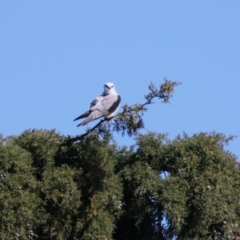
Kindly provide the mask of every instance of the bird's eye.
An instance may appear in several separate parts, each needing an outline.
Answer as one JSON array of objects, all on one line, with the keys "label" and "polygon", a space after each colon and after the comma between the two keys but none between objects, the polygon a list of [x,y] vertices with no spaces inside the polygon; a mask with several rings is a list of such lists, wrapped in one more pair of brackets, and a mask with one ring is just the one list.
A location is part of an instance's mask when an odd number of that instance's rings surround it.
[{"label": "bird's eye", "polygon": [[108,89],[109,89],[111,88],[106,85],[103,85]]}]

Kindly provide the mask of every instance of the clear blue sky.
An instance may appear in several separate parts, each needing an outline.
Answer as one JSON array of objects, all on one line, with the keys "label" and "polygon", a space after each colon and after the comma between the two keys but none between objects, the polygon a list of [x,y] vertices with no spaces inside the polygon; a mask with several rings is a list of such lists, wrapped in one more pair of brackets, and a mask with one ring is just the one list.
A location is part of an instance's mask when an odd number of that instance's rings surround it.
[{"label": "clear blue sky", "polygon": [[[103,91],[103,84],[109,81],[114,82],[117,90],[122,97],[122,104],[130,104],[144,101],[143,97],[148,91],[147,87],[150,81],[160,85],[164,77],[182,83],[176,90],[170,106],[158,102],[150,107],[145,117],[146,129],[169,134],[171,139],[184,131],[191,135],[203,131],[214,131],[223,133],[240,135],[240,0],[224,1],[215,0],[189,1],[184,0],[166,1],[117,0],[87,1],[82,0],[64,1],[59,0],[45,1],[14,1],[0,1],[0,109],[0,131],[4,136],[17,135],[29,128],[55,129],[62,134],[76,135],[84,131],[84,128],[76,128],[76,122],[71,121],[88,108],[90,101]],[[228,147],[234,154],[240,156],[240,138],[236,138]],[[126,144],[131,141],[119,137],[119,141]]]}]

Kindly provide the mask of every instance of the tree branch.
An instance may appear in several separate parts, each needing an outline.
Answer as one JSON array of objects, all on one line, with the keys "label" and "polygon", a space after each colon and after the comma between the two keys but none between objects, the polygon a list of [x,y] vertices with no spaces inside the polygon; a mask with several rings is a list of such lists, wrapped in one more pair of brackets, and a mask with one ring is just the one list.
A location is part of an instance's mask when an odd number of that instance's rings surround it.
[{"label": "tree branch", "polygon": [[64,141],[61,145],[62,146],[66,146],[73,142],[78,141],[84,139],[84,137],[88,135],[89,133],[93,131],[98,127],[104,122],[110,119],[105,118],[101,120],[95,125],[95,126],[85,132],[84,134],[78,135],[76,137],[72,137],[68,136],[68,139]]},{"label": "tree branch", "polygon": [[[122,112],[115,115],[112,119],[114,118],[113,130],[118,132],[122,131],[123,136],[126,131],[129,136],[136,133],[138,130],[144,127],[144,123],[141,116],[145,110],[147,111],[146,105],[149,105],[154,103],[152,100],[155,98],[163,99],[163,103],[168,103],[170,98],[172,97],[174,91],[174,87],[181,83],[171,81],[164,79],[164,83],[160,85],[159,89],[152,83],[150,83],[149,88],[150,92],[145,96],[146,102],[142,104],[136,104],[132,106],[124,105]],[[68,136],[68,137],[60,146],[66,146],[73,142],[78,141],[83,139],[96,129],[100,127],[102,123],[110,120],[111,119],[104,118],[98,122],[95,126],[88,130],[83,134],[72,137]]]}]

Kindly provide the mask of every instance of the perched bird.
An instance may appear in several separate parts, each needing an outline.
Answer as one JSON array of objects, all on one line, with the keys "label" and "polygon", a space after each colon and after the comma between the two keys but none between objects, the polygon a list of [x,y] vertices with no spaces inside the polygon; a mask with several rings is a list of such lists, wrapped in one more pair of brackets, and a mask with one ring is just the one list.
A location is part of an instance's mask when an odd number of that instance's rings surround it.
[{"label": "perched bird", "polygon": [[109,82],[104,85],[104,91],[101,95],[97,97],[91,102],[89,110],[84,113],[75,119],[73,120],[75,121],[83,118],[87,118],[79,124],[76,126],[83,126],[92,121],[102,117],[106,117],[108,119],[112,118],[118,107],[120,103],[121,99],[121,98],[115,90],[114,84]]}]

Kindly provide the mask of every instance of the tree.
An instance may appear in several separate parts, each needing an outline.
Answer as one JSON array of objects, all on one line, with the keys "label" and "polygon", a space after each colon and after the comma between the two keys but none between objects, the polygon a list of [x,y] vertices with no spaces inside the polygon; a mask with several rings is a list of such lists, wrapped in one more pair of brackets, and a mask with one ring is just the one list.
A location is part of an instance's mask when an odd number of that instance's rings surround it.
[{"label": "tree", "polygon": [[[144,104],[137,104],[133,106],[124,106],[122,110],[110,124],[105,118],[84,134],[76,137],[65,137],[52,130],[26,130],[19,136],[13,136],[5,139],[1,138],[0,151],[0,239],[94,239],[175,239],[237,239],[240,233],[240,210],[239,206],[240,194],[239,164],[235,156],[223,148],[234,137],[216,133],[201,133],[190,136],[184,134],[171,141],[163,134],[150,132],[146,134],[140,134],[139,130],[144,127],[143,115],[146,111],[148,105],[153,103],[153,98],[159,98],[167,103],[172,95],[174,88],[178,83],[165,80],[163,84],[158,88],[151,84]],[[118,146],[113,137],[113,131],[130,136],[134,135],[136,140],[134,146],[128,148]]]}]

